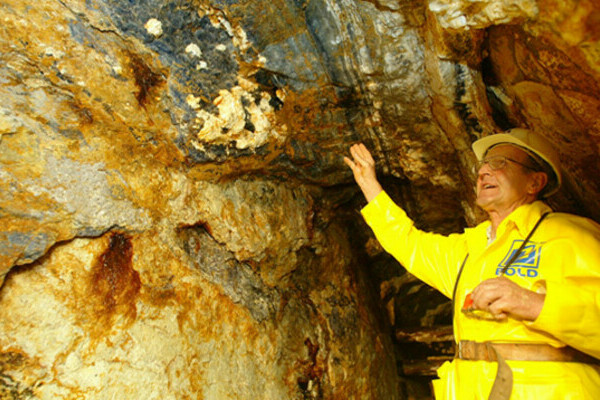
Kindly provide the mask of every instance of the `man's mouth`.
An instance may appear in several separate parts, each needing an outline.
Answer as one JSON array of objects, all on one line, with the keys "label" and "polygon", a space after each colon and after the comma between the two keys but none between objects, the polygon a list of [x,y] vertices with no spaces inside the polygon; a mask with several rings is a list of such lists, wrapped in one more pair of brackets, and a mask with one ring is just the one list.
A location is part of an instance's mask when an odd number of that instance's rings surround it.
[{"label": "man's mouth", "polygon": [[486,190],[493,189],[497,188],[497,186],[493,184],[489,183],[485,183],[480,185],[481,189],[482,190]]}]

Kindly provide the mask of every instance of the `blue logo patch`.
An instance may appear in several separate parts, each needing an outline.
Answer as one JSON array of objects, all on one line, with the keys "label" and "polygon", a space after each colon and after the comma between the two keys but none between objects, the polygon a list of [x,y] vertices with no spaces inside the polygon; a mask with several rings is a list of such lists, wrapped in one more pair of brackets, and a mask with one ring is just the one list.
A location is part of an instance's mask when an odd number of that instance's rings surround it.
[{"label": "blue logo patch", "polygon": [[[538,269],[541,257],[542,243],[529,242],[522,250],[520,254],[517,258],[506,271],[504,275],[511,276],[515,275],[523,277],[534,278],[538,276]],[[501,271],[519,248],[523,242],[523,240],[514,240],[509,251],[499,265],[496,271],[496,275],[500,275]]]}]

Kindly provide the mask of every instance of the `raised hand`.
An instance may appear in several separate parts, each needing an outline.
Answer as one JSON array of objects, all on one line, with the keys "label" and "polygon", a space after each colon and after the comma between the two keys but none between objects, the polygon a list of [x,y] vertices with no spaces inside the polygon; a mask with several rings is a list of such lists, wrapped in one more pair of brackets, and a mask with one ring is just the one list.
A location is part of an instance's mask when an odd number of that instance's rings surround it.
[{"label": "raised hand", "polygon": [[376,176],[375,162],[371,154],[364,144],[360,143],[353,145],[350,149],[350,151],[352,158],[344,157],[344,161],[351,169],[353,173],[355,181],[356,181],[368,202],[372,200],[383,190]]}]

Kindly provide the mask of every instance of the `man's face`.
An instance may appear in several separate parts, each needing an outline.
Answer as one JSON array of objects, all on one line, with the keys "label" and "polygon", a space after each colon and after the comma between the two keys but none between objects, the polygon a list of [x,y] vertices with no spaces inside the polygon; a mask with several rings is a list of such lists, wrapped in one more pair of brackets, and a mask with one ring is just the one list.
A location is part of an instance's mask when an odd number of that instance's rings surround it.
[{"label": "man's face", "polygon": [[510,212],[515,209],[520,205],[529,203],[535,200],[535,193],[531,194],[531,171],[518,163],[528,165],[528,158],[527,153],[519,148],[509,144],[501,144],[490,149],[484,158],[484,160],[492,159],[493,157],[502,156],[515,161],[507,160],[504,167],[494,171],[488,163],[484,163],[478,171],[477,188],[477,205],[488,212],[494,212],[505,213]]}]

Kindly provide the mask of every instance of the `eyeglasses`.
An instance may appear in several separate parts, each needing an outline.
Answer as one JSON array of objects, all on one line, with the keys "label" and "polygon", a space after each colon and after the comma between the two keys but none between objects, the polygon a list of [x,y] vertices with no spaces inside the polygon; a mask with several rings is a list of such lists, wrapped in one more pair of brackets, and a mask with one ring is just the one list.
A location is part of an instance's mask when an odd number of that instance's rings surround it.
[{"label": "eyeglasses", "polygon": [[535,171],[537,170],[532,167],[508,157],[502,156],[493,156],[484,159],[478,162],[473,168],[473,172],[476,173],[484,166],[482,165],[488,164],[491,169],[495,171],[496,170],[504,169],[508,161],[512,162],[530,170]]}]

